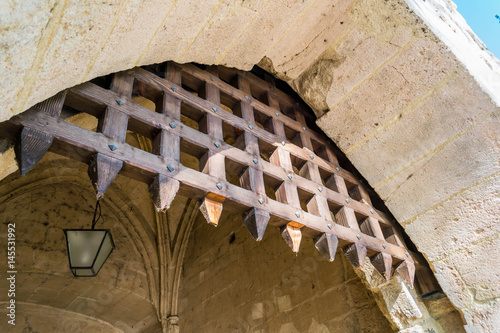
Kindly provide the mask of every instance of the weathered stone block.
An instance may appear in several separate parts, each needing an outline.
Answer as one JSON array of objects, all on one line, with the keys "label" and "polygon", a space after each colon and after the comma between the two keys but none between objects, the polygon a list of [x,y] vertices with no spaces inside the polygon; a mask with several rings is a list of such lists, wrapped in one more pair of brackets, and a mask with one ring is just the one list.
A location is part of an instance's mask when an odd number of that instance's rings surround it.
[{"label": "weathered stone block", "polygon": [[[400,223],[404,224],[413,217],[424,212],[465,189],[477,183],[486,177],[494,174],[500,170],[500,142],[497,134],[500,130],[500,121],[497,117],[493,116],[484,120],[465,134],[447,145],[421,168],[417,171],[405,182],[388,196],[386,203]],[[442,172],[443,168],[447,172]],[[412,205],[407,204],[412,201]]]},{"label": "weathered stone block", "polygon": [[350,94],[339,104],[317,121],[320,128],[344,151],[349,152],[353,146],[377,130],[378,126],[383,126],[387,123],[393,121],[399,117],[403,109],[449,75],[458,68],[458,64],[440,43],[418,38],[405,52],[388,62],[386,66],[376,73],[358,89]]},{"label": "weathered stone block", "polygon": [[381,129],[370,139],[349,153],[349,158],[367,178],[381,196],[385,198],[414,172],[430,159],[457,134],[469,126],[473,126],[482,117],[496,109],[490,98],[482,91],[467,72],[461,72],[458,76],[450,81],[449,85],[443,87],[421,104],[405,113],[391,125]]},{"label": "weathered stone block", "polygon": [[457,251],[465,248],[482,239],[490,237],[500,232],[500,225],[498,221],[498,212],[500,212],[500,174],[474,187],[418,217],[415,221],[404,227],[410,237],[418,246],[420,251],[431,261],[435,261]]}]

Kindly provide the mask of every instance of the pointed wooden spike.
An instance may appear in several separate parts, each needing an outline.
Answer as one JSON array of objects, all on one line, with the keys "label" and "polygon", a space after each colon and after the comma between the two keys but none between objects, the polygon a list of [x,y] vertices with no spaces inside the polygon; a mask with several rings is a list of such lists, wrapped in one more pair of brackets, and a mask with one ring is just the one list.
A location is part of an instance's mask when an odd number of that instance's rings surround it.
[{"label": "pointed wooden spike", "polygon": [[298,253],[302,237],[302,234],[300,228],[298,228],[291,226],[287,224],[280,229],[282,237],[284,238],[286,242],[291,248],[293,252]]},{"label": "pointed wooden spike", "polygon": [[262,209],[256,208],[252,208],[243,216],[243,221],[245,225],[250,232],[253,237],[258,241],[262,240],[265,231],[267,227],[270,216],[269,212]]},{"label": "pointed wooden spike", "polygon": [[335,258],[335,254],[337,250],[338,244],[338,237],[334,235],[326,233],[323,233],[322,235],[318,237],[314,240],[315,244],[315,246],[318,250],[328,261],[333,262]]},{"label": "pointed wooden spike", "polygon": [[392,257],[390,254],[384,253],[379,253],[374,256],[370,258],[371,262],[376,269],[385,277],[387,281],[389,281],[391,277],[392,263]]},{"label": "pointed wooden spike", "polygon": [[[23,127],[15,146],[15,151],[21,175],[22,176],[26,175],[42,157],[43,157],[50,147],[53,141],[53,136],[33,128]],[[30,111],[36,113],[46,113],[55,117],[59,117],[66,95],[66,91],[62,91],[50,98],[34,106]]]},{"label": "pointed wooden spike", "polygon": [[403,262],[396,268],[396,272],[406,281],[411,288],[413,288],[414,284],[415,270],[415,266],[413,262],[407,260]]},{"label": "pointed wooden spike", "polygon": [[365,246],[355,243],[348,245],[344,248],[344,253],[347,258],[350,262],[355,268],[359,268],[364,266],[365,258],[367,254],[367,250]]},{"label": "pointed wooden spike", "polygon": [[53,136],[38,130],[26,127],[23,127],[15,146],[15,151],[21,175],[22,176],[26,175],[45,154],[50,147],[53,141]]},{"label": "pointed wooden spike", "polygon": [[216,201],[208,197],[205,197],[201,203],[199,208],[205,218],[209,224],[216,226],[218,225],[219,219],[221,215],[223,207],[223,203],[218,201]]},{"label": "pointed wooden spike", "polygon": [[89,165],[88,172],[89,176],[96,191],[97,200],[103,197],[106,190],[122,168],[123,162],[117,159],[103,155],[98,153],[92,157]]},{"label": "pointed wooden spike", "polygon": [[153,202],[158,212],[164,212],[169,209],[171,204],[175,197],[179,189],[180,183],[179,181],[172,178],[167,177],[160,174],[155,177],[153,181],[149,186],[149,191],[152,197]]}]

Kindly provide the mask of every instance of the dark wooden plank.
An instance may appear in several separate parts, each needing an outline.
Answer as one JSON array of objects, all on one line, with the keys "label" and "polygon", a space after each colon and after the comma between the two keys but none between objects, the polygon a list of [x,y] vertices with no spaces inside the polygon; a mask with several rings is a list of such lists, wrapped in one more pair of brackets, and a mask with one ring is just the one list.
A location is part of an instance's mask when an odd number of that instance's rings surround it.
[{"label": "dark wooden plank", "polygon": [[[17,139],[15,146],[15,152],[21,176],[26,175],[46,153],[52,144],[53,140],[52,136],[32,128],[27,127],[23,127]],[[59,117],[61,112],[65,97],[66,97],[66,91],[63,91],[46,100],[35,105],[30,112],[44,112],[52,116]]]},{"label": "dark wooden plank", "polygon": [[96,153],[89,164],[88,173],[90,178],[93,186],[96,191],[96,196],[99,201],[103,197],[105,192],[122,167],[123,163],[121,160],[102,154]]},{"label": "dark wooden plank", "polygon": [[270,218],[270,214],[265,210],[257,208],[251,208],[243,217],[243,221],[245,225],[253,237],[258,241],[262,240]]},{"label": "dark wooden plank", "polygon": [[339,241],[337,236],[331,234],[323,233],[318,237],[314,239],[315,246],[318,250],[328,261],[333,262],[335,258],[335,254],[337,250],[338,245]]}]

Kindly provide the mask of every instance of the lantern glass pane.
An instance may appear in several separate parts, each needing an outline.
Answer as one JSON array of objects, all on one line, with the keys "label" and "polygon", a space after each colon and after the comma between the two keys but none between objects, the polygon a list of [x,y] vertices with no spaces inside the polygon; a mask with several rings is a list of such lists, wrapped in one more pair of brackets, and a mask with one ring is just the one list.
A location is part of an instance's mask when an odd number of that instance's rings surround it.
[{"label": "lantern glass pane", "polygon": [[102,230],[67,230],[67,238],[68,250],[70,261],[70,266],[74,268],[77,267],[81,268],[86,267],[91,268],[100,246],[106,231]]},{"label": "lantern glass pane", "polygon": [[101,246],[101,248],[98,254],[93,267],[94,268],[94,272],[97,274],[109,255],[113,249],[113,244],[110,233],[106,231],[106,234]]}]

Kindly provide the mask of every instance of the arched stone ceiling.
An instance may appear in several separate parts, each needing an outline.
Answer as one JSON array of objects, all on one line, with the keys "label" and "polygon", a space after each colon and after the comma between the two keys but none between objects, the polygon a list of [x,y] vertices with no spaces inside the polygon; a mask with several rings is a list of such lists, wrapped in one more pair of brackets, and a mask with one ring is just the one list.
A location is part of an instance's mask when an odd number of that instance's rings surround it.
[{"label": "arched stone ceiling", "polygon": [[462,24],[449,0],[407,1],[387,0],[215,1],[69,1],[44,0],[40,1],[5,2],[0,8],[2,19],[0,65],[1,119],[5,120],[59,91],[95,77],[141,65],[171,60],[232,66],[248,70],[256,63],[288,82],[317,113],[319,126],[332,138],[375,189],[431,264],[442,287],[456,307],[463,311],[470,332],[493,330],[500,325],[500,296],[498,266],[491,262],[500,256],[498,212],[500,204],[499,92],[500,72],[498,63]]}]

